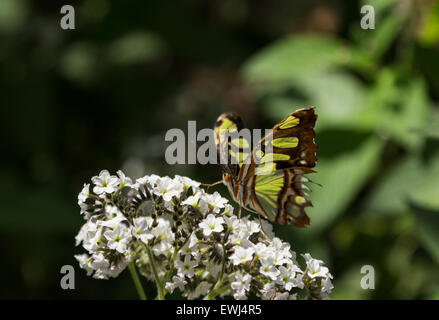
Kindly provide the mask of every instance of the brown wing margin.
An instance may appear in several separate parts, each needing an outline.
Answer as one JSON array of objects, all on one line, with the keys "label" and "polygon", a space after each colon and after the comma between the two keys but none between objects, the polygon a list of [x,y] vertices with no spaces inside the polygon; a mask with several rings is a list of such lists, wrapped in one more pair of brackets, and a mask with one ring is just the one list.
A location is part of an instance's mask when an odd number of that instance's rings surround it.
[{"label": "brown wing margin", "polygon": [[305,198],[305,194],[303,190],[303,177],[306,172],[299,168],[295,169],[284,169],[284,185],[278,196],[278,211],[275,222],[281,224],[287,224],[292,223],[298,227],[305,227],[310,225],[310,219],[305,212],[305,208],[312,205],[311,201]]}]

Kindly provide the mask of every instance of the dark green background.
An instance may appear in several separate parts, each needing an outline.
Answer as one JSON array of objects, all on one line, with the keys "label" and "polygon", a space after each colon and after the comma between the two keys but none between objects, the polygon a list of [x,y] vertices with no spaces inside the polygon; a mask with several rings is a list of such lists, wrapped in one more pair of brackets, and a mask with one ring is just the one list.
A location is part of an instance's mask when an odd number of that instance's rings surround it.
[{"label": "dark green background", "polygon": [[[375,30],[360,29],[362,1],[256,0],[115,1],[105,0],[68,1],[76,10],[76,31],[59,28],[61,1],[0,0],[0,129],[1,133],[0,198],[0,298],[54,298],[59,299],[138,298],[127,271],[116,279],[101,281],[86,277],[72,256],[82,249],[74,247],[74,237],[82,224],[76,197],[83,184],[102,169],[122,169],[134,177],[152,173],[171,176],[177,173],[208,183],[220,179],[219,167],[211,165],[166,165],[164,133],[171,128],[186,129],[188,120],[197,120],[198,128],[211,128],[219,113],[232,110],[241,113],[249,128],[269,128],[299,107],[314,105],[319,118],[316,125],[319,161],[312,179],[323,185],[315,188],[312,197],[315,207],[308,211],[312,221],[310,229],[302,230],[289,226],[278,226],[275,231],[299,253],[308,252],[325,261],[334,275],[333,299],[439,299],[439,21],[439,3],[427,0],[369,0],[375,9]],[[76,270],[76,290],[64,291],[59,286],[61,265],[72,264]],[[360,268],[366,264],[375,266],[376,290],[362,290]],[[150,297],[154,289],[145,282]],[[215,189],[226,195],[225,186]]]}]

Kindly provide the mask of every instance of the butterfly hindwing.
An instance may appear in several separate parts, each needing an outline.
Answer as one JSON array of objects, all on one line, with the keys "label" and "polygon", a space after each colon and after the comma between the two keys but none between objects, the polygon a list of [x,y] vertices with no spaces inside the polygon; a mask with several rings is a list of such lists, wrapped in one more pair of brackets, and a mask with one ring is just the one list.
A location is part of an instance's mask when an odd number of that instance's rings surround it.
[{"label": "butterfly hindwing", "polygon": [[220,163],[224,171],[230,174],[234,177],[237,177],[240,168],[245,159],[249,156],[251,149],[248,139],[240,135],[241,132],[244,127],[241,117],[237,114],[232,112],[224,113],[218,117],[214,128],[216,144],[220,160]]}]

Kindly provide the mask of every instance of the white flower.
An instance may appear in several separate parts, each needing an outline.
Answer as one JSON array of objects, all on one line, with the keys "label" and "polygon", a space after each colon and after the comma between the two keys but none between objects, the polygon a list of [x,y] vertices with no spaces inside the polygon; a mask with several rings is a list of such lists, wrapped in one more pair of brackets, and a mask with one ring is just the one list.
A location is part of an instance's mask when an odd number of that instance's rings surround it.
[{"label": "white flower", "polygon": [[168,177],[166,177],[159,180],[155,183],[156,185],[153,189],[153,193],[157,195],[162,197],[167,202],[171,201],[174,196],[179,197],[185,187],[179,182],[173,180]]},{"label": "white flower", "polygon": [[121,253],[125,253],[127,249],[127,246],[130,240],[131,240],[131,236],[130,232],[127,227],[122,224],[120,224],[113,230],[108,230],[104,232],[104,236],[107,240],[108,241],[107,246],[111,249],[115,250]]},{"label": "white flower", "polygon": [[[191,242],[187,242],[181,249],[181,253],[185,255],[191,254],[195,259],[198,259],[200,254],[198,247],[194,245],[191,246]],[[193,233],[191,236],[191,240],[194,235]]]},{"label": "white flower", "polygon": [[229,217],[225,216],[224,219],[226,224],[229,231],[232,232],[239,229],[240,223],[239,219],[235,216],[231,216]]},{"label": "white flower", "polygon": [[[106,170],[102,170],[99,175],[92,178],[94,193],[90,194],[90,185],[86,183],[77,197],[85,222],[75,238],[77,244],[88,250],[87,254],[75,256],[80,266],[96,279],[106,279],[117,277],[131,262],[135,262],[140,274],[150,280],[154,280],[155,272],[161,285],[165,286],[165,293],[173,293],[178,287],[183,297],[190,299],[206,296],[211,292],[214,299],[229,296],[240,300],[255,296],[265,299],[295,299],[300,289],[313,290],[315,298],[326,299],[333,288],[331,275],[321,260],[314,259],[308,254],[304,255],[307,267],[303,272],[296,262],[296,253],[292,251],[289,244],[274,236],[271,224],[265,220],[259,221],[245,217],[238,219],[233,213],[233,207],[217,192],[209,194],[199,187],[200,183],[185,177],[177,176],[173,178],[148,175],[138,179],[134,183],[120,171],[114,177]],[[224,271],[233,275],[224,274],[220,291],[211,291]],[[147,251],[148,247],[153,252],[151,256]],[[310,277],[317,279],[309,282]],[[151,268],[152,262],[156,268]]]},{"label": "white flower", "polygon": [[233,206],[227,203],[224,205],[224,209],[222,214],[226,217],[237,217],[232,215],[234,210]]},{"label": "white flower", "polygon": [[298,273],[295,279],[296,281],[296,287],[301,288],[299,289],[303,289],[304,287],[303,277],[303,273],[300,273],[299,275]]},{"label": "white flower", "polygon": [[273,300],[287,300],[289,296],[289,293],[287,292],[277,292]]},{"label": "white flower", "polygon": [[139,239],[146,244],[154,237],[150,230],[153,220],[151,217],[141,217],[133,219],[134,226],[133,227],[133,235],[138,239]]},{"label": "white flower", "polygon": [[194,275],[194,268],[198,265],[198,261],[191,260],[191,256],[190,255],[186,255],[184,259],[184,261],[178,260],[175,263],[176,268],[177,266],[178,274],[182,277],[186,276],[191,279]]},{"label": "white flower", "polygon": [[157,220],[158,223],[156,227],[154,227],[151,231],[154,237],[158,238],[161,242],[172,242],[175,238],[175,234],[172,232],[170,223],[169,221],[164,219],[165,218],[161,218]]},{"label": "white flower", "polygon": [[222,264],[218,264],[213,261],[206,261],[205,263],[206,271],[203,275],[203,278],[205,278],[209,276],[211,276],[215,278],[218,276],[222,268]]},{"label": "white flower", "polygon": [[318,277],[326,277],[329,272],[328,268],[323,266],[323,261],[317,259],[313,259],[308,253],[301,255],[305,258],[308,271],[307,270],[307,275],[312,279]]},{"label": "white flower", "polygon": [[193,232],[190,237],[188,245],[189,249],[190,248],[194,247],[199,241],[199,240],[196,235],[195,232]]},{"label": "white flower", "polygon": [[247,231],[239,230],[230,234],[230,236],[228,242],[236,246],[248,247],[252,245],[251,244],[248,239],[249,235]]},{"label": "white flower", "polygon": [[277,276],[281,273],[280,272],[274,265],[274,262],[272,257],[268,257],[259,260],[261,264],[260,269],[259,268],[260,273],[268,277],[273,280],[276,280]]},{"label": "white flower", "polygon": [[83,188],[79,194],[78,195],[78,204],[80,205],[84,203],[90,195],[90,191],[89,190],[90,184],[84,184]]},{"label": "white flower", "polygon": [[233,295],[234,299],[237,300],[247,300],[247,298],[246,291],[242,290],[239,290],[233,293]]},{"label": "white flower", "polygon": [[288,268],[284,267],[285,266],[280,266],[279,269],[280,274],[278,276],[275,282],[281,285],[288,291],[292,290],[290,289],[297,286],[297,281],[295,278],[295,271],[292,267]]},{"label": "white flower", "polygon": [[224,229],[222,225],[224,223],[224,219],[222,217],[216,218],[213,214],[209,214],[199,225],[199,226],[203,231],[204,236],[208,236],[213,232],[220,232]]},{"label": "white flower", "polygon": [[274,255],[274,252],[271,247],[269,247],[263,243],[261,242],[256,243],[258,244],[253,244],[253,248],[255,249],[255,256],[257,259],[266,258],[266,257]]},{"label": "white flower", "polygon": [[91,265],[91,263],[92,259],[86,254],[82,254],[80,255],[76,255],[74,256],[77,261],[79,262],[80,268],[84,269],[88,272],[87,273],[88,276],[92,274],[94,270],[94,269]]},{"label": "white flower", "polygon": [[132,179],[128,177],[126,177],[124,173],[120,170],[119,171],[118,169],[117,174],[119,177],[120,183],[120,187],[127,187],[132,185]]},{"label": "white flower", "polygon": [[198,189],[201,183],[193,180],[187,177],[183,177],[178,175],[175,175],[174,181],[175,180],[179,182],[183,185],[186,190],[190,188],[191,186],[194,191]]},{"label": "white flower", "polygon": [[322,279],[321,283],[322,287],[322,292],[325,293],[330,293],[334,287],[331,281],[332,276],[329,273],[328,276],[326,278]]},{"label": "white flower", "polygon": [[102,228],[97,227],[95,231],[92,230],[94,229],[88,229],[86,237],[83,242],[83,246],[86,250],[90,252],[95,251],[103,247],[104,245],[102,235]]},{"label": "white flower", "polygon": [[[109,214],[110,213],[107,220],[102,220],[98,222],[98,226],[105,227],[112,229],[115,229],[122,221],[126,221],[126,219],[123,215],[117,208],[113,206],[108,205],[106,206],[106,210]],[[110,212],[115,209],[117,211]]]},{"label": "white flower", "polygon": [[92,256],[92,260],[91,265],[94,269],[106,269],[110,266],[110,262],[106,259],[102,253],[97,253]]},{"label": "white flower", "polygon": [[219,213],[220,209],[223,208],[228,201],[227,199],[222,197],[218,192],[214,192],[213,194],[204,194],[204,198],[206,202],[207,202],[209,206],[213,211],[215,213]]},{"label": "white flower", "polygon": [[275,287],[275,283],[273,282],[269,282],[264,285],[263,289],[261,289],[262,299],[266,300],[270,300],[274,298],[276,292]]},{"label": "white flower", "polygon": [[235,276],[235,281],[231,282],[231,288],[237,291],[249,291],[252,278],[253,277],[249,274],[245,274],[237,273]]},{"label": "white flower", "polygon": [[102,170],[99,175],[100,176],[93,176],[92,181],[95,185],[92,191],[98,195],[100,195],[104,193],[110,193],[114,192],[117,188],[119,184],[119,179],[115,176],[110,175],[108,171],[106,170]]},{"label": "white flower", "polygon": [[193,195],[189,197],[184,201],[181,203],[184,205],[189,205],[196,209],[200,210],[200,211],[203,215],[208,211],[208,207],[207,202],[202,199],[203,194],[202,192],[198,192]]},{"label": "white flower", "polygon": [[175,288],[179,288],[182,292],[184,291],[184,287],[187,283],[187,281],[185,281],[184,277],[173,276],[172,278],[172,282],[167,282],[165,285],[166,290],[170,292],[172,294],[175,289]]},{"label": "white flower", "polygon": [[210,289],[212,286],[212,284],[206,281],[203,281],[199,283],[199,284],[193,292],[189,292],[189,293],[187,296],[188,299],[191,300],[195,299],[202,295],[206,295],[210,290]]},{"label": "white flower", "polygon": [[290,261],[290,259],[286,257],[285,257],[284,253],[286,252],[275,251],[272,256],[273,257],[273,261],[275,265],[279,265],[288,264]]},{"label": "white flower", "polygon": [[252,247],[246,248],[244,248],[240,246],[236,246],[234,250],[234,252],[230,257],[231,262],[232,260],[233,265],[238,265],[252,260],[254,252],[254,250]]},{"label": "white flower", "polygon": [[97,228],[97,224],[91,221],[87,221],[81,228],[75,238],[75,245],[77,246],[83,242],[87,242],[96,234]]}]

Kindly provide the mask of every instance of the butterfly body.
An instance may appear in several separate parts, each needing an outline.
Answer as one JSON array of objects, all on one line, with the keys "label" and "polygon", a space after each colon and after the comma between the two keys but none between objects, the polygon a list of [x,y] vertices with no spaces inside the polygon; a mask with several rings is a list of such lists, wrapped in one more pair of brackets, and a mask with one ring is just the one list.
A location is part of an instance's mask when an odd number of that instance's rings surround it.
[{"label": "butterfly body", "polygon": [[315,167],[317,146],[314,141],[314,127],[317,117],[314,112],[314,107],[296,110],[277,125],[251,149],[249,142],[239,135],[230,137],[229,133],[239,133],[244,127],[241,119],[236,113],[225,113],[218,118],[215,127],[216,141],[223,171],[223,182],[227,187],[232,197],[241,207],[258,214],[273,222],[283,224],[293,223],[297,226],[302,227],[310,224],[310,220],[305,211],[305,207],[312,206],[311,201],[307,199],[307,186],[303,183],[309,181],[304,174],[315,172],[310,168]]}]

